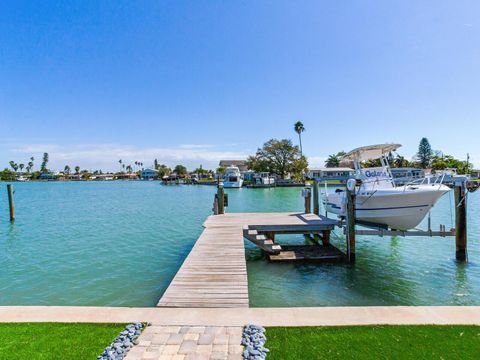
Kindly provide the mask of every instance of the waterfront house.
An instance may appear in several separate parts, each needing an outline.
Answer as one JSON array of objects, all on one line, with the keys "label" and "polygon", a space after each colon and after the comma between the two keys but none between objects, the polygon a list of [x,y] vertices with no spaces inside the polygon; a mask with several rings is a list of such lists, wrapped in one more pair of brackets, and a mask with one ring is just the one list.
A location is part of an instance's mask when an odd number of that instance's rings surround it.
[{"label": "waterfront house", "polygon": [[79,181],[82,180],[82,175],[80,174],[69,174],[65,175],[65,177],[67,180]]},{"label": "waterfront house", "polygon": [[324,167],[320,168],[308,169],[307,178],[316,180],[320,182],[323,181],[332,181],[341,183],[345,183],[349,179],[354,177],[354,170],[350,168],[346,167],[335,167],[331,168]]},{"label": "waterfront house", "polygon": [[116,174],[116,179],[121,180],[136,180],[138,179],[138,175],[135,173],[118,173],[120,174]]},{"label": "waterfront house", "polygon": [[157,179],[159,175],[159,171],[155,169],[143,169],[141,172],[141,178],[146,180],[150,180]]},{"label": "waterfront house", "polygon": [[395,182],[398,185],[403,185],[412,181],[424,178],[425,176],[425,171],[422,169],[416,168],[412,168],[408,167],[410,168],[391,168],[391,172]]},{"label": "waterfront house", "polygon": [[44,172],[40,174],[39,179],[39,180],[50,181],[57,180],[59,174],[58,174],[51,172]]},{"label": "waterfront house", "polygon": [[101,181],[109,181],[114,180],[114,174],[110,173],[105,173],[107,174],[96,174],[91,177],[92,180]]}]

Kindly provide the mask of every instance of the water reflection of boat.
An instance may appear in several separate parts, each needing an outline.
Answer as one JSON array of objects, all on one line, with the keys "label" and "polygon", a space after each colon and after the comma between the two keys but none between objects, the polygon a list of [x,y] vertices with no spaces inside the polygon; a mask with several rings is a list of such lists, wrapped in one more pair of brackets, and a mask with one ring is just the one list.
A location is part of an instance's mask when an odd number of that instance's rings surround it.
[{"label": "water reflection of boat", "polygon": [[[380,145],[366,146],[353,150],[344,156],[344,160],[353,161],[355,169],[355,177],[360,184],[356,195],[356,218],[361,222],[380,225],[399,230],[407,230],[416,227],[425,217],[440,197],[451,189],[440,183],[408,183],[402,186],[395,184],[386,155],[402,146],[398,144],[382,144]],[[345,215],[346,195],[344,190],[338,189],[333,193],[323,195],[323,202],[327,211],[341,216]],[[380,159],[382,167],[374,168],[361,168],[361,161]]]}]

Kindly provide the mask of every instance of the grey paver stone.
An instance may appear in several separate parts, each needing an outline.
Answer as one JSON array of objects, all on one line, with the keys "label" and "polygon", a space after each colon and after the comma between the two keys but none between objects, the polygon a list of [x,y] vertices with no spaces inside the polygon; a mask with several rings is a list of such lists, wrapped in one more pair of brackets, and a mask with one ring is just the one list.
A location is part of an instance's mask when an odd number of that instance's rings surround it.
[{"label": "grey paver stone", "polygon": [[216,344],[218,345],[213,345],[212,350],[212,352],[222,352],[226,354],[228,354],[228,345],[220,345]]},{"label": "grey paver stone", "polygon": [[209,360],[209,354],[190,354],[185,357],[185,360]]},{"label": "grey paver stone", "polygon": [[229,354],[227,360],[243,360],[243,358],[242,354]]},{"label": "grey paver stone", "polygon": [[197,342],[194,340],[184,340],[181,345],[178,352],[180,354],[189,354],[195,352],[195,351],[197,347]]},{"label": "grey paver stone", "polygon": [[228,348],[228,349],[229,354],[242,354],[244,350],[244,347],[241,345],[234,345],[230,344]]},{"label": "grey paver stone", "polygon": [[[151,343],[153,345],[162,345],[166,344],[167,341],[170,336],[170,334],[163,333],[161,334],[157,334],[152,338]],[[139,338],[139,341],[142,340],[142,334]]]},{"label": "grey paver stone", "polygon": [[162,326],[162,331],[166,333],[171,333],[178,334],[181,328],[180,326]]},{"label": "grey paver stone", "polygon": [[170,334],[170,335],[166,342],[167,345],[180,345],[183,341],[183,334],[173,333],[175,334]]},{"label": "grey paver stone", "polygon": [[198,343],[200,345],[208,345],[213,344],[214,336],[215,335],[209,334],[202,334],[199,336]]},{"label": "grey paver stone", "polygon": [[212,352],[211,357],[210,355],[210,360],[226,360],[228,356],[228,354],[223,352]]},{"label": "grey paver stone", "polygon": [[162,351],[162,355],[174,355],[178,354],[179,348],[180,348],[180,344],[171,344],[169,345],[165,345]]},{"label": "grey paver stone", "polygon": [[212,351],[212,345],[197,345],[197,348],[195,352],[198,354],[206,354],[210,355]]},{"label": "grey paver stone", "polygon": [[198,337],[202,334],[194,333],[186,333],[188,334],[184,334],[184,340],[192,340],[196,341],[200,338]]},{"label": "grey paver stone", "polygon": [[142,359],[158,359],[160,356],[160,352],[158,351],[147,351],[143,354]]},{"label": "grey paver stone", "polygon": [[229,341],[228,339],[229,344],[235,345],[237,344],[241,344],[242,336],[237,334],[233,334],[229,335]]},{"label": "grey paver stone", "polygon": [[187,334],[190,328],[190,326],[182,326],[179,331],[180,334]]},{"label": "grey paver stone", "polygon": [[219,335],[215,335],[214,339],[213,344],[218,345],[228,345],[229,339],[229,335],[223,334],[217,334]]}]

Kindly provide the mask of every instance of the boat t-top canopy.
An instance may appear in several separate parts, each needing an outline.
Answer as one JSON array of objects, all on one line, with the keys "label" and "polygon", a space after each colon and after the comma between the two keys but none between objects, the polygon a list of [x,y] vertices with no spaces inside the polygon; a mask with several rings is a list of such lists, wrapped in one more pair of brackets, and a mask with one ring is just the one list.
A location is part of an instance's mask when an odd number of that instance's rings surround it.
[{"label": "boat t-top canopy", "polygon": [[400,144],[387,143],[389,144],[382,144],[366,146],[357,148],[351,151],[344,156],[342,160],[351,160],[349,161],[357,160],[361,161],[372,160],[380,158],[385,154],[389,153],[396,150],[402,146]]}]

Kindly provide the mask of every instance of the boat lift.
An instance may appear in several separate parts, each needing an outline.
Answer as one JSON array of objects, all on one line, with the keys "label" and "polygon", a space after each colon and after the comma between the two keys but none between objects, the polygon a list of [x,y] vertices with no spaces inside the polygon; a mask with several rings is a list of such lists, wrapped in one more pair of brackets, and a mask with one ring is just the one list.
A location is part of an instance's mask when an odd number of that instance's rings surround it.
[{"label": "boat lift", "polygon": [[[480,186],[479,182],[457,181],[454,185],[455,213],[455,227],[447,230],[445,225],[440,225],[439,230],[432,230],[430,212],[428,216],[428,230],[408,230],[406,231],[391,229],[382,224],[378,224],[357,220],[355,216],[355,199],[358,183],[353,179],[347,182],[346,193],[346,216],[341,220],[340,225],[343,229],[346,238],[347,250],[347,261],[352,264],[355,260],[355,249],[356,235],[379,236],[379,237],[390,236],[396,236],[405,237],[409,236],[424,237],[455,237],[456,243],[456,259],[459,261],[466,261],[468,257],[467,253],[467,193],[476,191]],[[369,228],[368,230],[358,229],[355,227],[358,225]],[[313,198],[314,204],[318,201],[318,196]],[[318,182],[315,181],[313,187],[318,187]],[[307,207],[310,200],[304,199]]]}]

